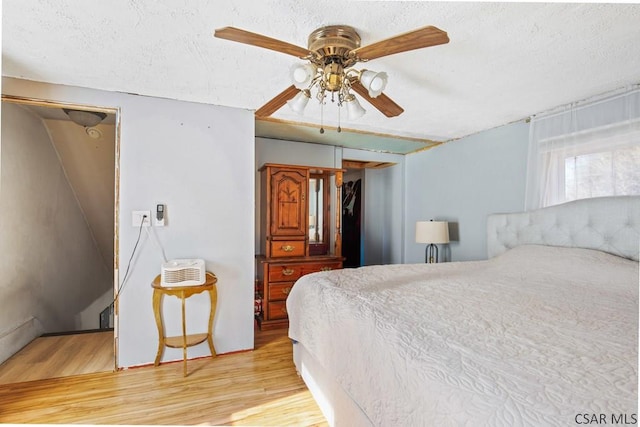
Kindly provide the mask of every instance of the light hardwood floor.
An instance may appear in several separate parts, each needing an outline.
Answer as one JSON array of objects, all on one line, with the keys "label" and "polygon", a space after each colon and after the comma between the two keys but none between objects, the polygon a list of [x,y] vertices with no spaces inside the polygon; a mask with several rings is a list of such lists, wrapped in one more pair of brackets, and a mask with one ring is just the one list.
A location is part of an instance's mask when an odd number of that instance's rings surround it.
[{"label": "light hardwood floor", "polygon": [[292,361],[292,346],[284,330],[256,332],[256,349],[252,351],[188,361],[189,376],[182,376],[182,363],[178,362],[114,372],[105,372],[0,385],[0,423],[23,424],[77,424],[214,425],[294,425],[299,426],[328,425],[303,382],[296,373]]},{"label": "light hardwood floor", "polygon": [[0,365],[0,384],[6,384],[90,373],[105,372],[110,372],[114,370],[114,346],[113,331],[103,331],[99,332],[83,333],[40,337],[34,340],[13,356]]}]

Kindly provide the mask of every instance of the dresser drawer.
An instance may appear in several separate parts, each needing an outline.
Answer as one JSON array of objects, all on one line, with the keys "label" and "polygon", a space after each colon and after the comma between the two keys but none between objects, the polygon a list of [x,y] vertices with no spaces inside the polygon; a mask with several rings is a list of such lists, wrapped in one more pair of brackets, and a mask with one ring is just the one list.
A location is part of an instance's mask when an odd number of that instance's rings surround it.
[{"label": "dresser drawer", "polygon": [[302,265],[302,275],[304,275],[316,272],[340,269],[342,268],[342,262],[320,262],[318,263],[310,263]]},{"label": "dresser drawer", "polygon": [[295,282],[284,282],[282,283],[275,283],[269,284],[269,301],[280,300],[285,300],[288,296]]},{"label": "dresser drawer", "polygon": [[270,265],[268,273],[269,281],[272,282],[297,280],[298,278],[302,276],[302,265],[298,264],[293,264],[289,265]]},{"label": "dresser drawer", "polygon": [[292,240],[290,241],[270,241],[271,249],[271,257],[288,257],[305,256],[305,240]]},{"label": "dresser drawer", "polygon": [[268,305],[268,320],[283,319],[287,318],[286,301],[277,301],[275,302],[270,302]]}]

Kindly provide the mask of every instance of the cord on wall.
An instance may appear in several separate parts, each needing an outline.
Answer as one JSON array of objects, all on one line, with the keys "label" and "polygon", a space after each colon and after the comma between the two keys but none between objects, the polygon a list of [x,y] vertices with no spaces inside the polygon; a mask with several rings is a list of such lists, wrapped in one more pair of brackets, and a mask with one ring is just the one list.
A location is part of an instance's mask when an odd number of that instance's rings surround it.
[{"label": "cord on wall", "polygon": [[151,233],[148,228],[147,226],[145,229],[151,241],[152,240],[154,244],[157,248],[158,248],[165,263],[168,261],[165,254],[164,250],[161,245],[154,233]]},{"label": "cord on wall", "polygon": [[118,288],[117,292],[113,301],[113,304],[117,300],[125,287],[131,265],[133,259],[140,241],[142,229],[145,229],[150,239],[159,250],[164,261],[167,262],[167,259],[164,250],[155,236],[148,229],[149,227],[144,227],[145,220],[149,217],[145,214],[142,215],[142,220],[140,223],[137,239],[135,244],[126,269],[123,279]]},{"label": "cord on wall", "polygon": [[125,286],[132,260],[136,252],[138,245],[140,241],[141,234],[143,227],[144,221],[147,217],[147,215],[143,215],[140,223],[138,236],[131,255],[122,281],[119,286],[115,297],[114,302],[118,299]]}]

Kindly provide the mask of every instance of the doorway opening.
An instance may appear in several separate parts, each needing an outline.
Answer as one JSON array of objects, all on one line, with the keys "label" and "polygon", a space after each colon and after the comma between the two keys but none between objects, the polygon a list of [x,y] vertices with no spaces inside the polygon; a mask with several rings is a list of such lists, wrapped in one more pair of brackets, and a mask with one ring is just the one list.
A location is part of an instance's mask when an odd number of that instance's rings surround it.
[{"label": "doorway opening", "polygon": [[342,254],[345,258],[343,264],[344,268],[353,268],[365,265],[366,238],[364,224],[366,220],[365,203],[365,191],[367,170],[387,168],[396,164],[389,162],[369,161],[351,160],[343,159],[341,168],[346,169],[343,179],[342,202]]},{"label": "doorway opening", "polygon": [[[36,378],[23,377],[31,369],[25,365],[20,381],[116,369],[116,309],[114,310],[114,292],[118,268],[117,264],[119,169],[119,110],[115,108],[73,104],[8,96],[2,96],[2,165],[0,179],[4,190],[0,197],[5,210],[0,215],[7,224],[15,223],[15,230],[1,238],[0,247],[7,247],[8,241],[19,242],[15,248],[14,268],[30,271],[31,281],[15,280],[14,293],[28,295],[12,303],[14,318],[0,319],[3,323],[30,324],[11,332],[17,335],[40,336],[20,350],[35,352],[36,341],[40,349],[44,340],[68,353],[79,351],[85,341],[87,346],[107,342],[110,356],[106,362],[103,355],[94,355],[105,363],[88,363],[85,367],[60,365],[61,370],[55,372],[53,359],[49,372],[40,372]],[[48,360],[56,356],[50,350],[45,350]],[[12,360],[13,355],[0,366],[3,370]],[[82,365],[76,359],[70,358],[69,364]]]}]

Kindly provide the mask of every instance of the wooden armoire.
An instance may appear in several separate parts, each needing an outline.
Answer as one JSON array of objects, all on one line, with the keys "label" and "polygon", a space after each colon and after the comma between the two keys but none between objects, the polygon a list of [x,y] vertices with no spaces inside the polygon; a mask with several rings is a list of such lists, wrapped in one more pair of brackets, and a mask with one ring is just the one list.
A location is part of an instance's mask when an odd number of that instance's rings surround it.
[{"label": "wooden armoire", "polygon": [[[259,169],[261,178],[260,199],[260,247],[261,253],[257,255],[257,292],[262,302],[261,312],[257,314],[257,320],[261,329],[271,329],[288,327],[288,318],[286,307],[286,299],[297,279],[309,273],[342,268],[340,221],[340,212],[342,177],[344,170],[340,169],[278,164],[265,164]],[[332,209],[332,199],[335,203]],[[336,188],[333,193],[331,187]]]}]

